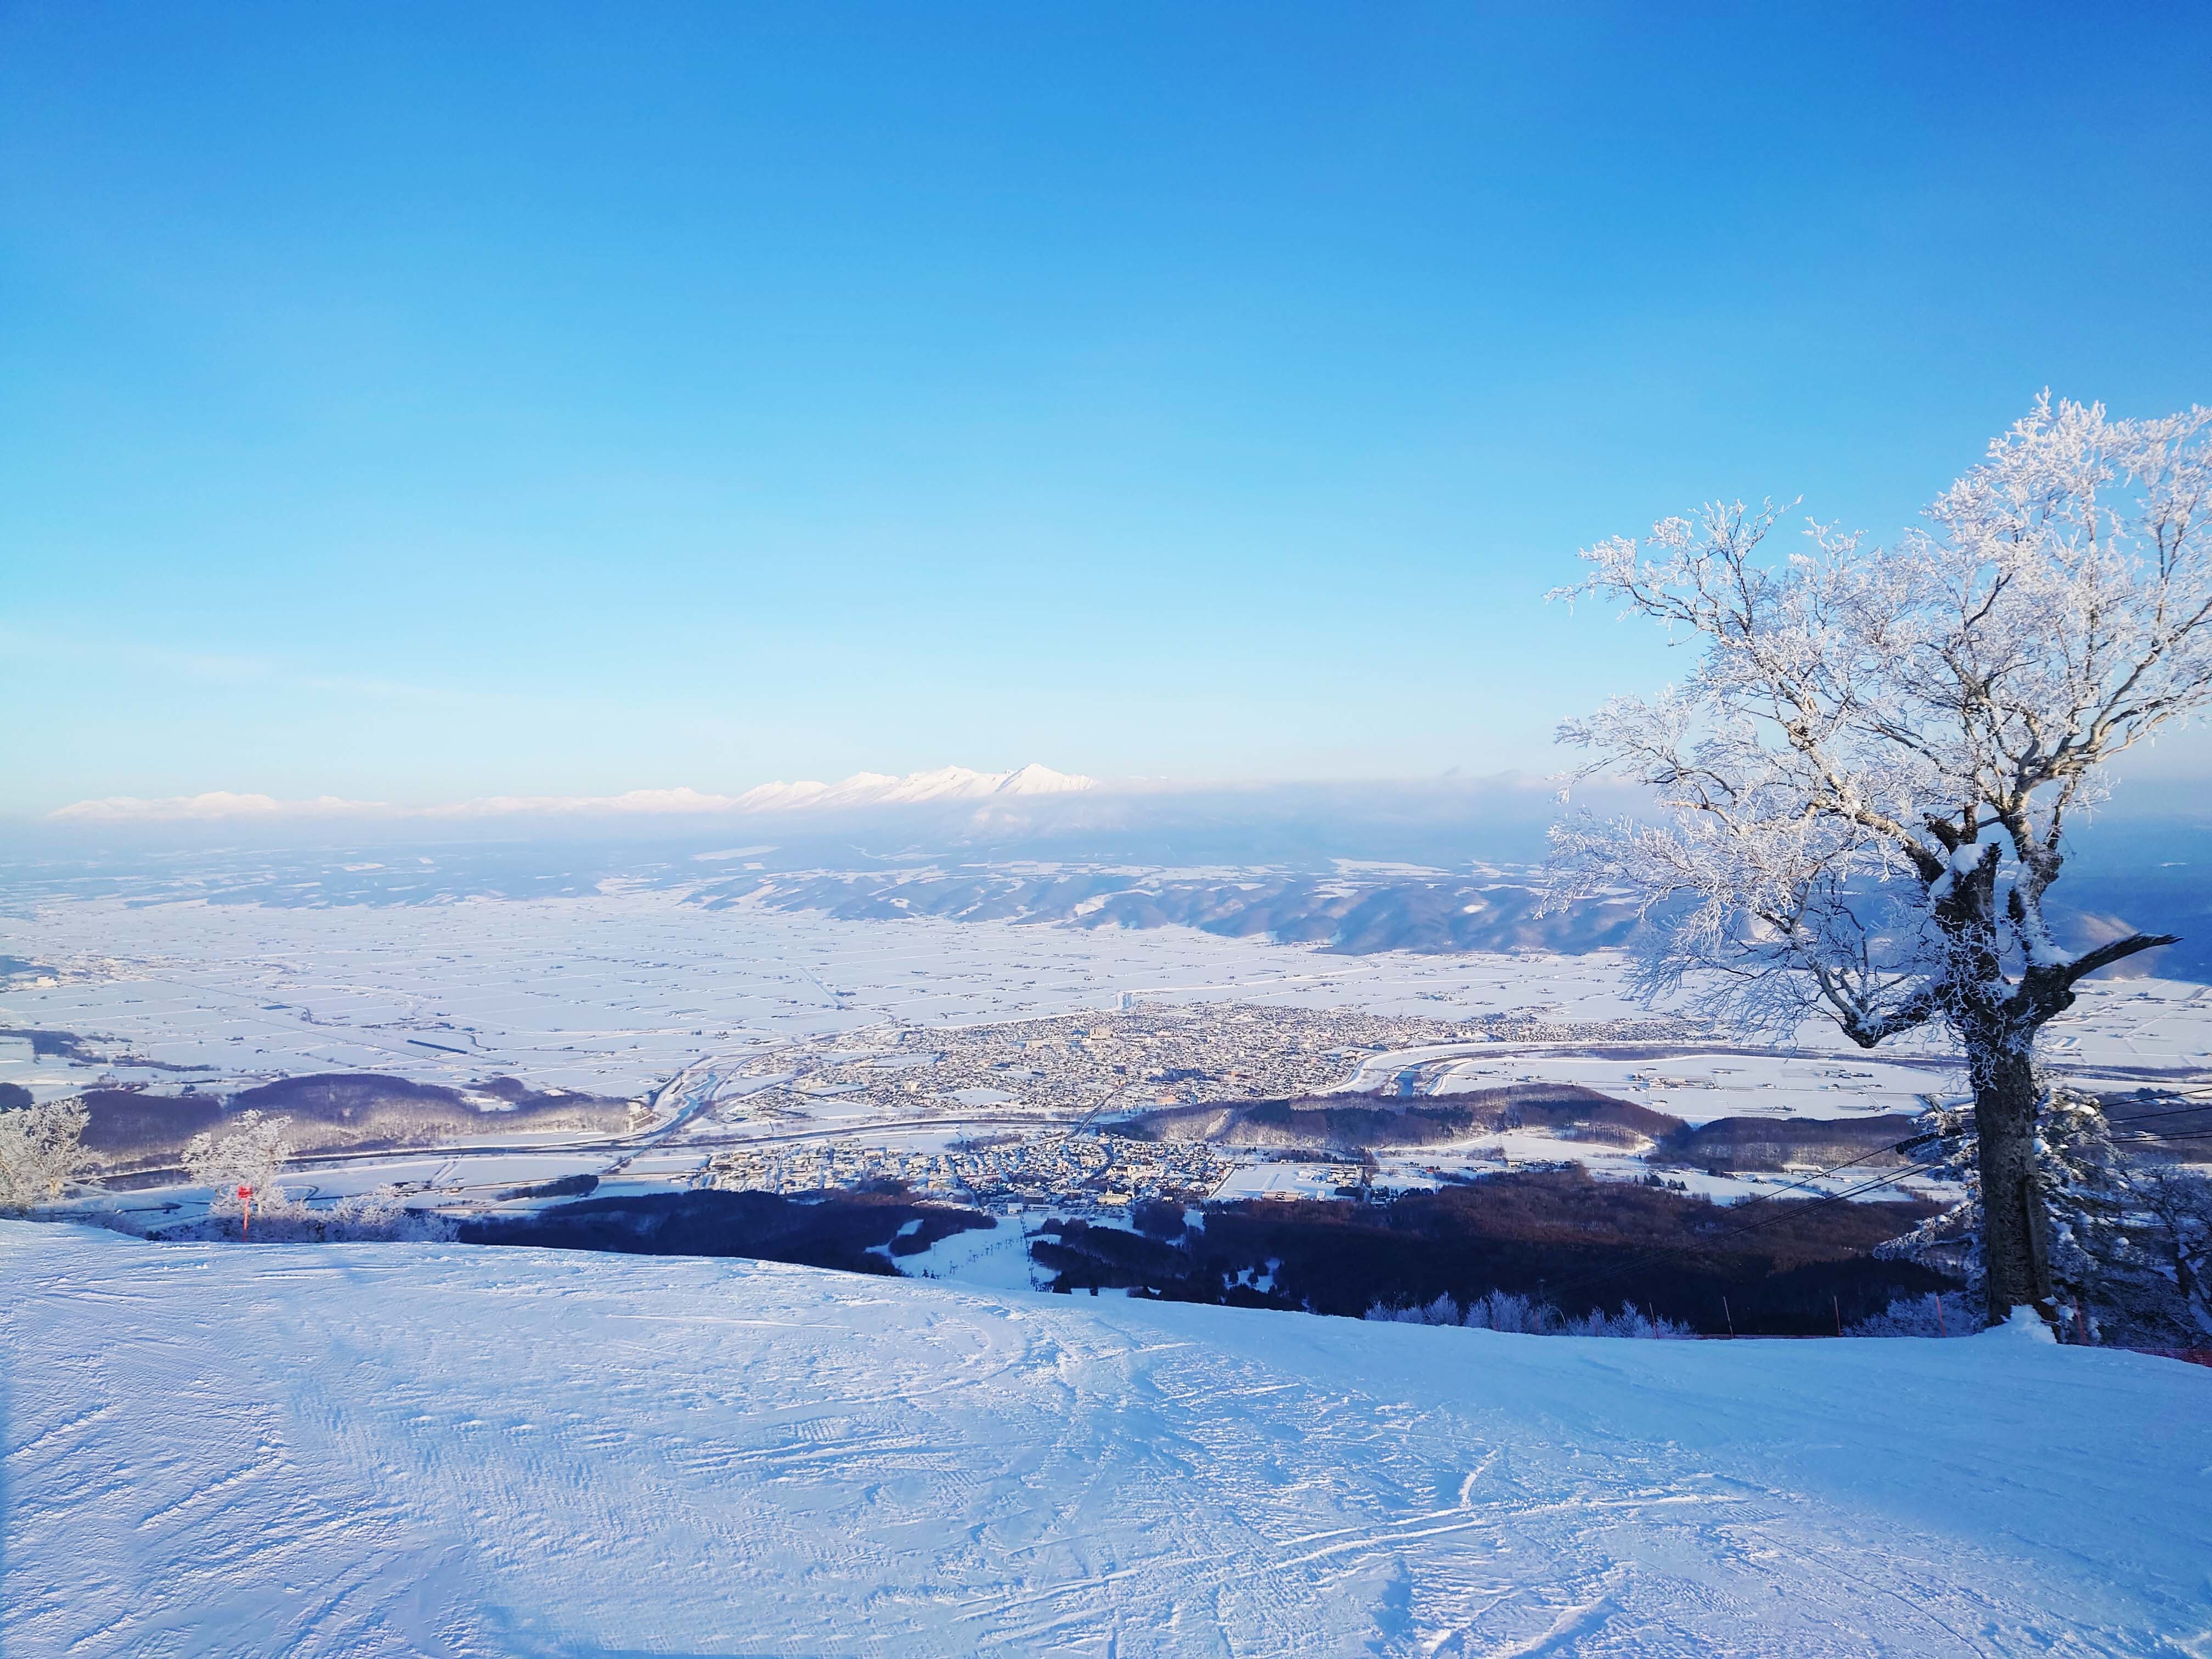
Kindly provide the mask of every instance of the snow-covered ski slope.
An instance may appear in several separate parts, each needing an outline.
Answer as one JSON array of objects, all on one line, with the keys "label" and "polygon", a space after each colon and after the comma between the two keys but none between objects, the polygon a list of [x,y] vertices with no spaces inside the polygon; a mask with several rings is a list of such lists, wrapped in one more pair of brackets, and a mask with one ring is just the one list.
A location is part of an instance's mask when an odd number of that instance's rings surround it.
[{"label": "snow-covered ski slope", "polygon": [[5,1445],[0,1650],[11,1656],[836,1654],[2140,1655],[2212,1652],[2212,1371],[2124,1353],[2056,1349],[2006,1332],[1965,1341],[1671,1343],[1566,1340],[1102,1299],[989,1294],[763,1264],[426,1246],[154,1246],[73,1228],[0,1223]]}]

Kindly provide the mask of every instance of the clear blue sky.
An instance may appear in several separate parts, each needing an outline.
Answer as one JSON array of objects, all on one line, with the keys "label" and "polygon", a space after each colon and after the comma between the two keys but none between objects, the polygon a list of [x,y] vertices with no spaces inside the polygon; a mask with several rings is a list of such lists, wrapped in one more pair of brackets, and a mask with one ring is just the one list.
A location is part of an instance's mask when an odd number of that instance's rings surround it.
[{"label": "clear blue sky", "polygon": [[1665,673],[1665,654],[1626,625],[1542,604],[1581,544],[1717,495],[1778,494],[1887,533],[2045,387],[2146,414],[2212,397],[2212,7],[2003,4],[1487,9],[1457,5],[124,5],[42,0],[0,12],[0,811],[39,811],[81,797],[224,789],[428,802],[492,793],[577,793],[961,764],[1204,777],[1407,776],[1551,765],[1554,720]]}]

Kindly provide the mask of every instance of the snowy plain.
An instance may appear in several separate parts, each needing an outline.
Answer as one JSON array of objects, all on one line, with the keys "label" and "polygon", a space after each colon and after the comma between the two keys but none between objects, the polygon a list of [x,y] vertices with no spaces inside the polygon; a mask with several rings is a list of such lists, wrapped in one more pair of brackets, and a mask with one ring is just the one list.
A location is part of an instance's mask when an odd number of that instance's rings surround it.
[{"label": "snowy plain", "polygon": [[[706,910],[663,890],[634,889],[571,898],[311,908],[91,899],[51,901],[0,915],[0,951],[55,967],[58,974],[11,985],[0,1000],[0,1024],[110,1036],[162,1070],[113,1066],[118,1075],[165,1081],[372,1070],[453,1085],[501,1071],[532,1085],[629,1095],[668,1078],[704,1051],[896,1023],[930,1027],[1113,1008],[1125,998],[1181,1001],[1215,999],[1433,1016],[1543,1007],[1564,1019],[1596,1020],[1634,1015],[1611,963],[1597,960],[1328,956],[1308,948],[1176,928],[1134,933],[918,919],[859,921],[744,907]],[[82,1071],[0,1038],[0,1081],[18,1081],[42,1097],[83,1085]]]},{"label": "snowy plain", "polygon": [[769,1264],[428,1246],[151,1245],[85,1230],[3,1223],[0,1649],[11,1655],[261,1656],[939,1655],[2175,1655],[2212,1650],[2212,1371],[2142,1355],[2052,1347],[2008,1332],[1947,1341],[1632,1342],[1541,1338],[869,1279]]},{"label": "snowy plain", "polygon": [[[998,1022],[1149,1002],[1227,1001],[1448,1018],[1511,1012],[1583,1024],[1638,1017],[1616,956],[1335,956],[1305,946],[1171,927],[1135,932],[926,918],[856,921],[745,906],[707,910],[666,890],[630,887],[572,897],[315,908],[89,898],[35,901],[0,910],[0,952],[52,968],[0,993],[0,1027],[95,1035],[143,1064],[38,1054],[28,1038],[0,1035],[0,1079],[50,1099],[106,1073],[167,1088],[194,1081],[221,1086],[321,1072],[374,1071],[459,1086],[501,1072],[531,1085],[630,1096],[665,1080],[708,1053],[739,1053],[824,1033]],[[1528,1079],[1583,1083],[1692,1120],[1800,1110],[1828,1116],[1917,1109],[1917,1096],[1955,1075],[1926,1069],[1934,1049],[1850,1050],[1832,1027],[1811,1025],[1798,1055],[1728,1050],[1649,1060],[1509,1047],[1460,1059],[1439,1081],[1446,1091]],[[2212,1066],[2212,987],[2151,980],[2095,983],[2045,1036],[2046,1058],[2093,1085],[2195,1080]],[[1371,1060],[1352,1082],[1380,1086],[1412,1055]]]}]

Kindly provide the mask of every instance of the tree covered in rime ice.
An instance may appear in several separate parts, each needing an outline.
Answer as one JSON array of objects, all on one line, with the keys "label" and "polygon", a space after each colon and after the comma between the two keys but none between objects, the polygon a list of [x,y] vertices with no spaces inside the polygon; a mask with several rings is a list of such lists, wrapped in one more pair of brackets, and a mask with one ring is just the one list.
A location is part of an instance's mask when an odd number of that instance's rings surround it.
[{"label": "tree covered in rime ice", "polygon": [[88,1109],[78,1101],[68,1100],[0,1111],[0,1212],[27,1211],[36,1205],[54,1202],[85,1178],[99,1161],[82,1146],[82,1137],[88,1120]]},{"label": "tree covered in rime ice", "polygon": [[[2100,1101],[2083,1091],[2062,1086],[2048,1090],[2039,1111],[2035,1142],[2040,1231],[2058,1326],[2066,1335],[2142,1346],[2194,1346],[2212,1334],[2212,1299],[2208,1299],[2204,1257],[2212,1231],[2212,1183],[2187,1167],[2125,1157],[2127,1130],[2116,1138]],[[1948,1209],[1876,1253],[1913,1260],[1979,1284],[1984,1276],[1980,1246],[1984,1227],[1977,1141],[1972,1109],[1936,1108],[1923,1115],[1918,1128],[1939,1138],[1946,1175],[1961,1183],[1961,1197]]]},{"label": "tree covered in rime ice", "polygon": [[2140,1173],[2134,1185],[2138,1200],[2156,1222],[2157,1237],[2165,1247],[2160,1261],[2161,1274],[2170,1274],[2193,1332],[2192,1341],[2198,1346],[2212,1332],[2212,1181],[2201,1171],[2169,1160]]},{"label": "tree covered in rime ice", "polygon": [[1513,1334],[1646,1339],[1687,1339],[1694,1334],[1688,1326],[1651,1316],[1631,1302],[1625,1302],[1619,1316],[1609,1316],[1600,1308],[1577,1318],[1566,1316],[1550,1302],[1494,1290],[1462,1305],[1445,1293],[1426,1304],[1401,1308],[1378,1302],[1370,1305],[1362,1317],[1370,1321],[1480,1328]]},{"label": "tree covered in rime ice", "polygon": [[2075,955],[2060,948],[2045,920],[2045,896],[2062,874],[2070,825],[2104,798],[2109,763],[2212,696],[2212,410],[2133,421],[2046,397],[1926,511],[1926,526],[1881,547],[1815,523],[1801,549],[1778,558],[1765,545],[1779,510],[1717,506],[1585,550],[1587,580],[1560,593],[1615,599],[1701,647],[1695,672],[1653,698],[1618,697],[1559,735],[1591,755],[1577,775],[1620,775],[1645,785],[1661,808],[1657,822],[1573,817],[1553,830],[1552,902],[1627,891],[1646,917],[1638,988],[1717,1018],[1784,1031],[1823,1015],[1863,1048],[1925,1026],[1947,1029],[1969,1062],[1983,1215],[1980,1245],[1990,1320],[2028,1303],[2056,1312],[2038,1185],[2036,1036],[2087,975],[2172,939],[2136,933]]},{"label": "tree covered in rime ice", "polygon": [[[240,1113],[219,1133],[210,1130],[193,1136],[184,1149],[183,1162],[194,1181],[214,1188],[210,1214],[240,1214],[250,1201],[256,1213],[274,1213],[284,1210],[289,1200],[277,1179],[293,1148],[285,1135],[291,1119],[288,1116],[268,1117],[257,1109]],[[241,1200],[237,1190],[241,1187],[251,1189],[251,1200]]]}]

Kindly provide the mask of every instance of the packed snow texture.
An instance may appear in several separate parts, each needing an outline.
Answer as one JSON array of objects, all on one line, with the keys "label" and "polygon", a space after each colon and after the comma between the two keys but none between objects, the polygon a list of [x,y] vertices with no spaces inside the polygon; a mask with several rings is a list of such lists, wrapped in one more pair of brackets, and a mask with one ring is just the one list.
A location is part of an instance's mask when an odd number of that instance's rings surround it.
[{"label": "packed snow texture", "polygon": [[2148,1655],[2204,1651],[2212,1639],[2212,1371],[2140,1355],[2056,1347],[2004,1331],[1965,1341],[1635,1342],[1547,1338],[872,1279],[765,1264],[424,1246],[155,1246],[64,1227],[0,1224],[6,1449],[0,1650],[29,1655],[1117,1654]]}]

